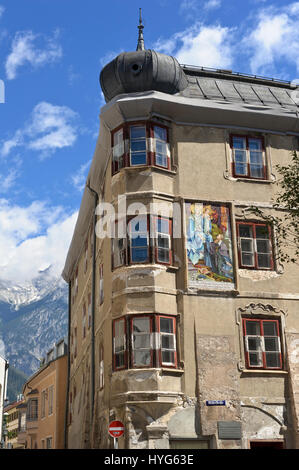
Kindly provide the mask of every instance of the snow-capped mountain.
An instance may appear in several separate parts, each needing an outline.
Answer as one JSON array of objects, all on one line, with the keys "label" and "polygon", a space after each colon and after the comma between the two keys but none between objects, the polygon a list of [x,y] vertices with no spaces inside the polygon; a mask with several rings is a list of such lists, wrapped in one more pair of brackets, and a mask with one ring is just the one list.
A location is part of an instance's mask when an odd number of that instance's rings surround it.
[{"label": "snow-capped mountain", "polygon": [[43,271],[34,279],[25,283],[16,283],[0,280],[0,339],[4,345],[5,358],[9,360],[10,364],[28,375],[32,374],[39,368],[40,360],[55,343],[67,335],[68,307],[68,286],[61,278],[52,278],[50,268]]}]

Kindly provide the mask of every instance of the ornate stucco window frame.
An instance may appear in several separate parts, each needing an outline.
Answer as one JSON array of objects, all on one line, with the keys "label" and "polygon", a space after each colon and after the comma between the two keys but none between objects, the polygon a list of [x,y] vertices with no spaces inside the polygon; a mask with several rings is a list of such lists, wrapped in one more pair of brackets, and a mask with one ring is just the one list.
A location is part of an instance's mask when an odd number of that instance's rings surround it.
[{"label": "ornate stucco window frame", "polygon": [[[243,373],[262,373],[269,374],[286,373],[286,348],[285,331],[287,311],[277,308],[270,304],[256,303],[251,303],[242,307],[238,307],[235,312],[238,335],[239,354],[238,355],[238,370]],[[281,341],[282,369],[277,370],[271,369],[246,369],[246,363],[243,331],[242,320],[243,318],[254,319],[254,318],[261,319],[274,319],[279,321],[281,333],[280,339]]]}]

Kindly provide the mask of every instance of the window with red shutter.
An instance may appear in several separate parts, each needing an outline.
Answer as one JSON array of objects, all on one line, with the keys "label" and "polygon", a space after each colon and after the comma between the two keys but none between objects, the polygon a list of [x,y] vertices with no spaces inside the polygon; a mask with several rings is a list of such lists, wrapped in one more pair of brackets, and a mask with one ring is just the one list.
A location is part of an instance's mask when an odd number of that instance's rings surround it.
[{"label": "window with red shutter", "polygon": [[273,270],[274,268],[273,252],[271,238],[271,227],[267,224],[247,222],[237,222],[237,232],[239,256],[239,267],[242,268],[256,269]]}]

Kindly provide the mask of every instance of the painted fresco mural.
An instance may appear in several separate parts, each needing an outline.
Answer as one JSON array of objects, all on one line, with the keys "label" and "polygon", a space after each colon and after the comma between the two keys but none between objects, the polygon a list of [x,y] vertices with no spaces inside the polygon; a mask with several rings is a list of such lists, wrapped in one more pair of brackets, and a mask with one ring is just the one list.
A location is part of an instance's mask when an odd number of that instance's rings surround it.
[{"label": "painted fresco mural", "polygon": [[204,285],[224,289],[231,287],[234,283],[233,262],[231,234],[230,213],[228,207],[224,205],[212,204],[200,202],[186,204],[187,255],[188,257],[188,286],[193,287]]}]

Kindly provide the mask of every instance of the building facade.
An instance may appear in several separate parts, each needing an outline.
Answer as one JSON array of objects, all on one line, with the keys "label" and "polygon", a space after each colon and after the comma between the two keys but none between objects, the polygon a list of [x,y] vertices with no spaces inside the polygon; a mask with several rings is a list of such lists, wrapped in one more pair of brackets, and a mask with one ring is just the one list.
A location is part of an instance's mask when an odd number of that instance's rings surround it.
[{"label": "building facade", "polygon": [[28,379],[23,388],[24,402],[17,406],[18,416],[18,444],[27,449],[63,449],[65,446],[65,416],[67,365],[67,346],[64,339],[55,345],[55,347],[48,352],[46,357],[43,361],[39,370]]},{"label": "building facade", "polygon": [[[278,189],[276,165],[290,162],[292,151],[298,151],[299,123],[295,88],[288,82],[258,78],[222,70],[182,66],[173,58],[144,48],[141,23],[137,51],[121,54],[102,70],[100,80],[107,103],[101,110],[100,131],[77,222],[62,276],[69,284],[69,349],[67,423],[67,448],[113,448],[113,439],[108,436],[108,423],[116,419],[125,423],[125,433],[119,440],[119,448],[133,449],[150,448],[298,448],[299,388],[298,380],[299,328],[298,303],[298,268],[292,264],[282,264],[277,248],[276,233],[263,216],[282,214],[272,204]],[[257,216],[253,208],[258,208],[261,215]]]},{"label": "building facade", "polygon": [[17,449],[24,448],[24,444],[18,443],[19,422],[20,418],[20,414],[19,410],[21,409],[23,403],[24,403],[23,399],[18,399],[18,400],[8,405],[4,408],[6,427],[5,443],[4,447],[7,449]]},{"label": "building facade", "polygon": [[7,385],[8,369],[9,365],[7,360],[1,356],[0,357],[0,445],[4,445],[3,426],[3,421],[4,409],[6,402]]}]

